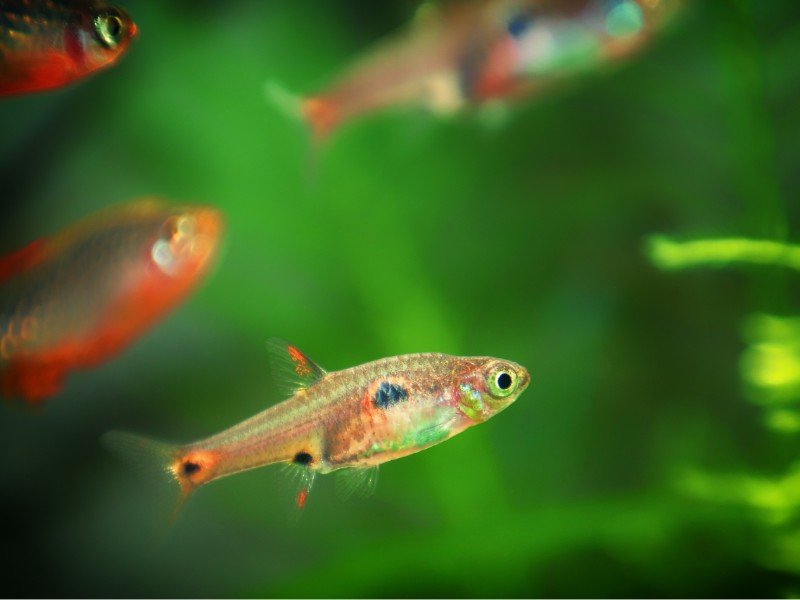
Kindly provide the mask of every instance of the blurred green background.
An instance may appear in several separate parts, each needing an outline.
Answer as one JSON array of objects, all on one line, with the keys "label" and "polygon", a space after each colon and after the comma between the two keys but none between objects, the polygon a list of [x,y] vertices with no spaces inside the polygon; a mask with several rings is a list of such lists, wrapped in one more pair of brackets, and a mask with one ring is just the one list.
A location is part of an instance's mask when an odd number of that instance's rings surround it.
[{"label": "blurred green background", "polygon": [[[800,543],[786,545],[800,530],[800,484],[787,476],[800,456],[797,433],[765,425],[765,412],[739,375],[751,314],[792,315],[800,309],[799,274],[777,267],[671,273],[656,269],[642,249],[647,236],[660,233],[683,238],[730,236],[796,241],[800,171],[800,7],[795,0],[719,0],[693,4],[667,33],[631,62],[515,108],[502,127],[488,127],[476,114],[443,120],[411,111],[387,112],[343,127],[309,169],[307,134],[265,99],[264,83],[272,79],[299,93],[318,89],[364,48],[412,18],[414,2],[127,0],[141,35],[118,67],[61,92],[0,101],[0,252],[8,252],[112,203],[147,195],[217,204],[227,215],[227,236],[217,268],[198,294],[121,356],[99,369],[72,376],[64,393],[36,412],[9,403],[0,407],[0,502],[3,518],[1,577],[4,593],[39,596],[790,596],[800,594]],[[199,490],[172,528],[166,526],[163,494],[100,448],[98,437],[108,429],[126,429],[180,442],[200,438],[241,420],[279,400],[269,377],[264,341],[275,335],[291,340],[329,370],[418,350],[506,357],[529,367],[533,385],[507,413],[431,450],[383,466],[376,495],[341,501],[328,478],[318,480],[302,519],[293,519],[279,467],[250,471]]]}]

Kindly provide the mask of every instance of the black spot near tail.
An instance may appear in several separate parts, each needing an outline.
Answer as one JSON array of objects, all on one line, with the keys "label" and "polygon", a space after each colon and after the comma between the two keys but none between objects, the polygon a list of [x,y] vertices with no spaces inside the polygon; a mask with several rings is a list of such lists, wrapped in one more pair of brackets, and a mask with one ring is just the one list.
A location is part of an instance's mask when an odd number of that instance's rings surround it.
[{"label": "black spot near tail", "polygon": [[380,408],[385,409],[407,399],[408,395],[407,391],[402,387],[398,385],[386,382],[382,382],[377,389],[373,398],[373,403]]},{"label": "black spot near tail", "polygon": [[197,463],[189,461],[187,461],[182,464],[182,471],[184,475],[189,476],[193,475],[201,470],[201,465]]},{"label": "black spot near tail", "polygon": [[313,461],[313,457],[309,453],[305,452],[298,452],[293,459],[293,463],[301,465],[308,465]]}]

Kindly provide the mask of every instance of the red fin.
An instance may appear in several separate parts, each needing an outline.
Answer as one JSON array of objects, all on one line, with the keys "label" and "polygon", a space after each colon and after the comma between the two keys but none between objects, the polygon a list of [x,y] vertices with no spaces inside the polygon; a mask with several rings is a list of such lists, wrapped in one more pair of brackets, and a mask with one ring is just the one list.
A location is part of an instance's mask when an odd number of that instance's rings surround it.
[{"label": "red fin", "polygon": [[320,142],[327,138],[333,129],[339,124],[340,116],[336,108],[331,101],[323,98],[313,97],[303,100],[302,105],[302,113],[311,128],[314,141]]},{"label": "red fin", "polygon": [[298,492],[296,501],[298,509],[302,509],[307,501],[309,491],[308,488],[303,488]]},{"label": "red fin", "polygon": [[15,252],[0,258],[0,282],[8,279],[34,266],[41,260],[45,243],[45,239],[38,239],[27,246]]},{"label": "red fin", "polygon": [[34,359],[19,358],[11,361],[0,377],[0,390],[5,397],[21,397],[31,404],[39,403],[47,398],[56,394],[62,389],[65,376],[68,369],[61,364],[49,363],[42,363]]},{"label": "red fin", "polygon": [[288,396],[294,395],[299,389],[306,389],[313,385],[325,376],[325,371],[296,347],[278,338],[272,338],[266,342],[272,365],[274,381],[281,387],[281,391]]}]

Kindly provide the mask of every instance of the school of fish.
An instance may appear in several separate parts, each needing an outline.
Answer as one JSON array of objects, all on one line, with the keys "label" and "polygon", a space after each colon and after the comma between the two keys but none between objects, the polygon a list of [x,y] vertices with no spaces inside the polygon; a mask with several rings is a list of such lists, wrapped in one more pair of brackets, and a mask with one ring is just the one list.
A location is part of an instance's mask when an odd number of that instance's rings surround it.
[{"label": "school of fish", "polygon": [[[513,361],[487,357],[460,357],[431,353],[396,356],[328,373],[294,346],[274,339],[269,346],[276,372],[284,375],[288,387],[285,400],[242,422],[200,441],[182,445],[161,443],[128,433],[112,432],[103,438],[109,447],[168,475],[178,486],[182,500],[199,487],[227,475],[276,463],[289,464],[300,473],[295,503],[304,507],[316,475],[345,470],[372,482],[378,465],[426,449],[494,416],[512,404],[530,384],[529,371]],[[176,205],[146,198],[110,208],[0,259],[0,394],[37,403],[60,392],[69,373],[95,367],[113,358],[185,300],[207,275],[218,253],[224,218],[218,210],[207,206]],[[535,96],[563,80],[633,55],[666,23],[680,0],[466,0],[442,5],[424,4],[408,31],[388,39],[346,68],[321,92],[291,102],[292,110],[307,122],[315,140],[324,140],[341,124],[384,107],[415,104],[443,114],[493,101]],[[0,0],[0,97],[63,88],[117,63],[137,36],[138,27],[123,9],[99,0]]]},{"label": "school of fish", "polygon": [[[298,112],[307,123],[315,140],[323,140],[342,123],[376,110],[399,105],[418,105],[438,114],[449,114],[469,106],[476,107],[492,101],[525,98],[543,93],[570,77],[622,60],[644,46],[675,12],[681,0],[487,0],[448,4],[440,7],[425,4],[408,30],[384,41],[358,59],[320,92],[300,100]],[[279,103],[286,95],[273,86],[271,92]]]}]

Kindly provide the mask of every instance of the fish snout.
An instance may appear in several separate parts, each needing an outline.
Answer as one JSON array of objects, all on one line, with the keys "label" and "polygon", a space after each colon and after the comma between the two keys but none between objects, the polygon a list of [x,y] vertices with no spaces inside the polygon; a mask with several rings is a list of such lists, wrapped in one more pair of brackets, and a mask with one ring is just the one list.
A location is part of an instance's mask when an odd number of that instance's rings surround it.
[{"label": "fish snout", "polygon": [[173,276],[197,271],[205,267],[215,254],[223,227],[221,212],[209,207],[199,207],[186,210],[170,217],[165,221],[162,235],[152,246],[152,257],[157,266],[166,274]]}]

